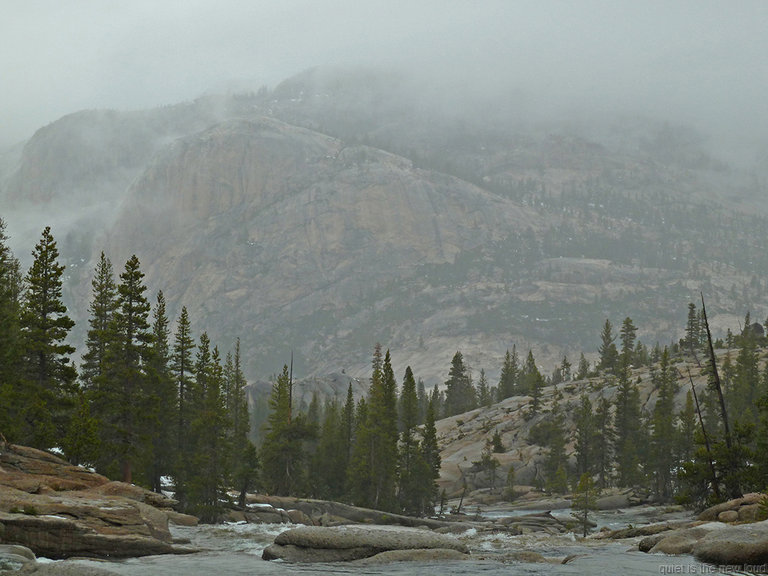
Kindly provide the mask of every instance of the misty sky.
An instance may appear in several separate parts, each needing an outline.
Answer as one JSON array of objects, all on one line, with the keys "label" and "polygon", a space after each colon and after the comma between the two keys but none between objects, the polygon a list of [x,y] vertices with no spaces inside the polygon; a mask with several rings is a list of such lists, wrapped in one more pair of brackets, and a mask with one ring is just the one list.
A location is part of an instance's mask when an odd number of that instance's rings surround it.
[{"label": "misty sky", "polygon": [[129,0],[4,0],[0,24],[0,145],[27,139],[38,128],[67,113],[86,108],[141,108],[189,100],[208,92],[235,91],[270,86],[311,66],[373,64],[413,71],[446,83],[450,90],[467,89],[469,95],[491,90],[504,94],[521,91],[543,105],[563,110],[578,106],[657,113],[676,121],[714,122],[720,131],[768,130],[768,2],[761,0],[718,1],[694,0],[521,1],[509,0],[462,1],[306,0]]}]

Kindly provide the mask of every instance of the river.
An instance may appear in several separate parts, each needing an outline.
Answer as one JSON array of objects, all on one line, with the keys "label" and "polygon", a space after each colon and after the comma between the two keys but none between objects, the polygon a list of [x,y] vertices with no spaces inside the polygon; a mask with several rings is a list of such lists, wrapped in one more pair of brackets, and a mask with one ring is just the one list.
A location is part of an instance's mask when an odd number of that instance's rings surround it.
[{"label": "river", "polygon": [[[713,566],[699,563],[690,556],[651,555],[639,552],[635,541],[582,540],[573,534],[555,535],[533,534],[514,536],[503,534],[479,534],[472,528],[459,536],[472,550],[472,560],[457,562],[422,563],[407,562],[377,565],[335,564],[294,564],[262,561],[261,553],[277,534],[290,527],[284,524],[233,524],[203,525],[196,527],[173,527],[174,537],[189,539],[191,545],[204,551],[196,554],[155,556],[111,562],[87,560],[69,560],[65,562],[97,566],[120,575],[133,576],[206,576],[218,574],[235,575],[353,574],[360,575],[406,575],[439,574],[443,576],[506,576],[521,574],[545,574],[549,576],[584,574],[618,575],[683,574],[728,574]],[[601,512],[592,516],[598,527],[620,528],[666,519],[691,519],[690,515],[679,512],[664,514],[658,509],[646,507],[622,511]],[[515,559],[515,552],[536,552],[552,562],[532,562]],[[511,515],[507,512],[487,511],[485,515]],[[567,516],[571,511],[563,509],[552,514]],[[571,558],[566,564],[557,563],[566,557]]]}]

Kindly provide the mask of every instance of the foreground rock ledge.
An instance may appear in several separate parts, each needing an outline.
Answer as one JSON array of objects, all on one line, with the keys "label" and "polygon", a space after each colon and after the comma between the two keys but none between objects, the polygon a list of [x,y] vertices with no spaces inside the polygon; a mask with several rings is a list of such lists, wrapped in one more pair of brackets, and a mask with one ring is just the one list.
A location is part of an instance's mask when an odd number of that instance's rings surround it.
[{"label": "foreground rock ledge", "polygon": [[266,560],[280,559],[291,562],[336,562],[368,559],[384,561],[420,560],[425,558],[436,559],[464,559],[469,557],[469,548],[453,536],[435,533],[424,529],[386,526],[341,526],[331,527],[305,526],[284,531],[276,537],[274,543],[265,549],[262,556]]}]

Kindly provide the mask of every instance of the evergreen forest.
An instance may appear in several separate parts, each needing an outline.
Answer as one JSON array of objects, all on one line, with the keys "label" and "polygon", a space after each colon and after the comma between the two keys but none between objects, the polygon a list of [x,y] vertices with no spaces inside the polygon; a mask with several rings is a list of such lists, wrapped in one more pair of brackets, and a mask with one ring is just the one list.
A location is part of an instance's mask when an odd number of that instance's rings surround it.
[{"label": "evergreen forest", "polygon": [[[86,465],[111,478],[142,485],[155,491],[171,489],[182,510],[215,522],[229,505],[245,506],[247,492],[303,496],[343,501],[366,507],[416,516],[432,515],[445,497],[438,489],[442,457],[436,422],[517,397],[526,398],[525,418],[533,423],[527,442],[544,447],[547,455],[536,487],[551,494],[576,492],[585,512],[592,503],[592,488],[633,487],[646,491],[655,502],[677,502],[696,507],[766,488],[768,481],[768,381],[765,327],[746,315],[742,329],[713,342],[704,305],[689,304],[684,338],[666,345],[640,343],[633,320],[627,316],[616,329],[608,318],[600,329],[599,360],[591,365],[582,354],[575,366],[565,356],[549,375],[542,372],[531,349],[521,356],[515,347],[505,353],[498,381],[490,383],[482,369],[476,381],[460,350],[454,354],[443,386],[428,390],[409,365],[400,379],[394,372],[391,353],[378,343],[373,349],[368,394],[356,400],[350,387],[344,400],[315,397],[306,410],[297,410],[293,398],[293,373],[289,363],[272,380],[269,410],[258,447],[253,442],[243,367],[246,354],[237,340],[232,350],[221,350],[203,330],[196,331],[185,307],[173,322],[167,317],[165,296],[159,289],[151,299],[138,258],[132,255],[118,274],[104,252],[93,270],[87,334],[80,359],[67,338],[74,325],[61,298],[64,270],[51,229],[46,226],[33,250],[33,263],[25,273],[8,245],[4,222],[0,219],[0,431],[6,441],[59,452],[72,463]],[[506,451],[501,434],[488,431],[485,447],[473,467],[493,490],[503,487],[504,498],[515,498],[515,469],[511,466],[497,485],[500,465],[495,455]],[[639,387],[650,387],[655,402],[641,404]],[[575,403],[564,396],[577,382],[583,392]],[[690,367],[706,377],[706,385],[695,386]],[[552,401],[543,401],[545,388]]]}]

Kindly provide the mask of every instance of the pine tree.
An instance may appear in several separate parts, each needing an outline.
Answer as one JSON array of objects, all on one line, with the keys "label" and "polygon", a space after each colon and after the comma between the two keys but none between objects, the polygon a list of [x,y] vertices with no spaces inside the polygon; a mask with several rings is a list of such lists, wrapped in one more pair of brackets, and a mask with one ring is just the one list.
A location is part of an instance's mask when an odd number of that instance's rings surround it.
[{"label": "pine tree", "polygon": [[239,501],[241,506],[245,505],[246,492],[255,486],[258,475],[258,458],[256,448],[249,439],[250,424],[246,394],[247,383],[242,370],[240,339],[238,338],[235,344],[234,355],[228,352],[225,364],[225,406],[229,421],[231,452],[231,458],[228,464],[229,473],[234,480],[239,493]]},{"label": "pine tree", "polygon": [[424,426],[421,431],[422,436],[421,443],[421,457],[425,464],[424,475],[420,479],[421,484],[425,487],[426,498],[425,499],[425,512],[429,510],[433,510],[437,500],[438,492],[438,488],[436,482],[440,475],[441,461],[440,452],[437,440],[437,434],[435,424],[435,406],[433,400],[428,403]]},{"label": "pine tree", "polygon": [[504,362],[502,366],[499,383],[497,389],[499,401],[509,397],[513,396],[517,393],[518,381],[520,375],[519,360],[514,344],[511,354],[509,350],[506,351]]},{"label": "pine tree", "polygon": [[692,392],[688,391],[686,395],[686,400],[684,408],[678,415],[678,419],[676,429],[676,435],[678,442],[676,453],[677,460],[681,462],[686,462],[691,460],[694,454],[696,434],[698,425]]},{"label": "pine tree", "polygon": [[466,370],[461,352],[457,351],[454,355],[449,373],[449,379],[445,382],[446,388],[446,403],[445,412],[446,416],[458,414],[474,409],[477,405],[476,393]]},{"label": "pine tree", "polygon": [[119,466],[122,481],[131,483],[135,461],[142,448],[146,448],[145,433],[146,417],[150,402],[146,369],[149,361],[152,336],[148,319],[150,306],[144,294],[146,290],[138,258],[134,255],[127,262],[118,287],[117,308],[113,317],[115,339],[109,342],[105,357],[107,368],[103,389],[105,413],[98,416],[107,427],[106,432],[108,442],[102,445],[109,448]]},{"label": "pine tree", "polygon": [[62,277],[65,267],[58,263],[58,248],[48,226],[32,253],[34,260],[25,278],[25,288],[21,313],[21,332],[24,355],[22,372],[26,390],[24,395],[19,398],[24,404],[24,429],[22,441],[39,448],[51,448],[65,435],[76,398],[76,372],[70,358],[76,349],[64,342],[74,323],[68,315],[66,307],[62,301]]},{"label": "pine tree", "polygon": [[484,369],[481,369],[480,374],[480,378],[478,382],[477,392],[478,400],[478,405],[486,407],[492,405],[493,401],[493,396],[490,391]]},{"label": "pine tree", "polygon": [[[381,347],[377,344],[374,354],[373,368],[366,421],[361,426],[355,446],[353,457],[354,463],[351,470],[357,477],[350,483],[357,488],[354,495],[357,504],[390,511],[396,510],[395,484],[397,465],[397,423],[396,384],[392,370],[389,351],[387,351],[383,364],[381,360]],[[365,467],[367,462],[367,471],[362,475],[361,468]]]},{"label": "pine tree", "polygon": [[574,494],[572,506],[577,513],[583,529],[583,537],[586,537],[589,529],[589,512],[593,510],[597,509],[597,498],[599,491],[594,484],[591,476],[584,472],[581,476]]},{"label": "pine tree", "polygon": [[276,495],[298,495],[306,491],[306,454],[303,443],[314,436],[314,430],[308,423],[304,415],[300,413],[294,415],[291,404],[291,380],[287,365],[285,365],[282,372],[274,381],[270,397],[270,412],[266,425],[266,431],[261,449],[262,482],[267,492]]},{"label": "pine tree", "polygon": [[616,435],[615,448],[618,477],[618,485],[623,486],[633,486],[640,480],[640,457],[638,453],[641,418],[639,393],[637,387],[628,377],[624,371],[620,371],[618,382],[618,390],[616,399],[615,418],[615,425]]},{"label": "pine tree", "polygon": [[620,337],[622,345],[619,361],[620,369],[628,371],[633,363],[633,359],[636,337],[637,329],[634,325],[630,317],[626,317],[623,322],[620,332]]},{"label": "pine tree", "polygon": [[672,472],[676,462],[674,451],[670,449],[670,443],[674,438],[674,406],[675,378],[671,368],[668,348],[664,347],[662,354],[659,370],[653,374],[653,383],[658,392],[658,397],[654,408],[651,422],[650,467],[654,480],[654,493],[663,500],[667,499],[671,496],[672,484]]},{"label": "pine tree", "polygon": [[400,509],[408,514],[421,514],[421,499],[418,490],[418,471],[419,443],[414,434],[418,416],[418,402],[415,379],[410,366],[408,366],[404,375],[400,400],[399,420],[400,424],[399,462],[398,471],[398,497]]},{"label": "pine tree", "polygon": [[520,389],[523,393],[528,394],[533,398],[530,407],[529,416],[537,415],[541,407],[541,397],[544,385],[544,380],[536,364],[532,351],[530,349],[522,372]]},{"label": "pine tree", "polygon": [[610,374],[614,373],[617,367],[618,361],[618,352],[615,343],[615,337],[612,332],[613,328],[609,319],[606,319],[601,334],[601,344],[598,350],[599,358],[598,368]]},{"label": "pine tree", "polygon": [[161,478],[172,472],[176,441],[175,435],[177,431],[173,417],[176,412],[176,388],[170,368],[169,321],[166,314],[166,304],[163,291],[157,293],[156,305],[153,312],[152,339],[150,354],[146,370],[147,382],[148,408],[145,415],[146,423],[146,432],[150,443],[150,450],[145,475],[152,490],[158,493],[162,491]]},{"label": "pine tree", "polygon": [[701,333],[700,318],[697,312],[695,304],[692,302],[688,304],[688,312],[686,330],[685,344],[686,352],[692,355],[695,355],[701,345]]},{"label": "pine tree", "polygon": [[596,465],[595,471],[598,477],[598,487],[602,489],[607,488],[611,482],[611,474],[615,442],[616,437],[610,403],[607,398],[601,396],[597,404],[595,415],[596,443],[595,441]]},{"label": "pine tree", "polygon": [[191,332],[191,326],[186,306],[182,308],[177,324],[171,358],[171,370],[177,395],[176,406],[177,410],[176,419],[176,461],[174,466],[175,494],[176,499],[184,506],[186,501],[186,485],[188,465],[190,454],[189,434],[191,391],[193,385],[194,365],[193,355],[195,347]]},{"label": "pine tree", "polygon": [[583,380],[589,377],[589,363],[586,358],[582,351],[580,358],[576,376],[576,380]]},{"label": "pine tree", "polygon": [[192,472],[189,477],[188,492],[188,508],[204,522],[217,522],[223,511],[222,501],[227,499],[226,489],[229,479],[227,467],[230,448],[228,422],[223,395],[224,377],[218,348],[214,347],[210,354],[208,336],[204,332],[201,336],[196,365],[195,403],[190,424],[190,434],[194,443]]},{"label": "pine tree", "polygon": [[323,419],[316,452],[312,459],[312,467],[314,471],[312,475],[313,492],[317,497],[327,499],[338,499],[344,495],[346,480],[346,456],[344,446],[344,432],[341,413],[337,402],[334,400],[327,403],[323,411]]},{"label": "pine tree", "polygon": [[548,453],[544,465],[548,491],[564,494],[567,490],[567,463],[565,449],[566,444],[564,415],[560,406],[561,394],[556,390],[549,418]]},{"label": "pine tree", "polygon": [[18,441],[20,437],[23,416],[20,409],[22,404],[20,374],[22,351],[20,325],[22,282],[19,262],[14,256],[7,244],[8,238],[5,233],[5,221],[0,217],[0,428],[9,441]]},{"label": "pine tree", "polygon": [[597,451],[598,438],[592,404],[589,398],[586,394],[582,394],[580,398],[580,404],[575,413],[576,437],[575,445],[577,473],[580,477],[584,472],[592,476],[596,473],[598,456]]},{"label": "pine tree", "polygon": [[80,370],[80,377],[85,389],[93,392],[93,396],[98,396],[99,386],[105,375],[105,359],[108,346],[115,336],[112,330],[114,326],[113,320],[117,305],[117,291],[111,262],[102,251],[94,272],[91,301],[89,308],[90,315],[86,343],[86,351],[83,355]]}]

